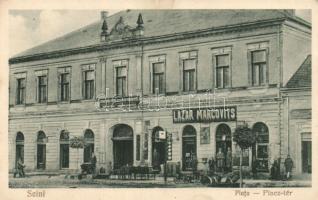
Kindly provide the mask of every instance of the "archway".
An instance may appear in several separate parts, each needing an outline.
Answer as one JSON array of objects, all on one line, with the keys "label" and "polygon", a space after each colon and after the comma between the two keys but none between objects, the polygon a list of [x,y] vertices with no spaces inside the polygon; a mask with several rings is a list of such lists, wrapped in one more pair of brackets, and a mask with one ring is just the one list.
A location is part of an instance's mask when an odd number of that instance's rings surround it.
[{"label": "archway", "polygon": [[65,130],[62,130],[60,134],[60,169],[67,168],[69,168],[69,132]]},{"label": "archway", "polygon": [[197,159],[196,146],[196,131],[194,127],[190,125],[188,125],[184,127],[182,135],[182,156],[183,170],[193,170],[193,162],[191,162],[195,159]]},{"label": "archway", "polygon": [[257,138],[257,142],[256,143],[252,148],[252,164],[256,160],[257,165],[256,166],[257,171],[264,172],[268,172],[269,167],[268,164],[268,153],[269,135],[269,131],[267,125],[261,122],[256,122],[258,123],[255,123],[252,129],[253,133],[255,134]]},{"label": "archway", "polygon": [[158,126],[159,127],[155,127],[152,132],[152,165],[154,169],[159,170],[160,170],[160,165],[163,164],[164,164],[165,158],[165,152],[166,154],[165,147],[165,142],[161,140],[159,140],[159,131],[163,131],[163,129],[162,128]]},{"label": "archway", "polygon": [[84,148],[84,163],[90,163],[92,152],[94,152],[94,132],[92,130],[88,129],[86,130],[85,131],[84,136],[85,144],[86,144]]},{"label": "archway", "polygon": [[24,137],[23,133],[19,132],[18,132],[16,136],[16,158],[15,165],[17,168],[17,163],[19,159],[20,157],[23,163],[24,161]]},{"label": "archway", "polygon": [[133,165],[133,131],[131,127],[125,124],[119,124],[114,127],[113,132],[113,139],[112,137],[113,143],[113,151],[114,169],[117,169],[123,166],[128,165]]},{"label": "archway", "polygon": [[37,137],[37,169],[45,169],[46,167],[46,146],[47,138],[44,132],[43,131],[39,131]]},{"label": "archway", "polygon": [[223,155],[224,160],[223,164],[218,164],[224,166],[218,166],[218,170],[223,171],[231,171],[232,165],[232,144],[231,131],[230,127],[226,124],[219,124],[216,130],[215,138],[216,137],[215,142],[216,140],[216,158],[217,160],[221,158],[222,158]]}]

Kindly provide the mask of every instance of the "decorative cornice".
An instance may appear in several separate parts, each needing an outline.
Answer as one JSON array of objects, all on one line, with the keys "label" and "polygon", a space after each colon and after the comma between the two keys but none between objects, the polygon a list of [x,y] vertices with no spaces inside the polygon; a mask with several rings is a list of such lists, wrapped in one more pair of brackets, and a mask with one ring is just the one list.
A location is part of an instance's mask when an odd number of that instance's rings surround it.
[{"label": "decorative cornice", "polygon": [[278,18],[280,19],[264,20],[260,21],[241,24],[231,25],[212,28],[198,30],[165,35],[148,37],[136,37],[124,39],[117,41],[101,42],[103,43],[78,48],[54,51],[50,52],[24,56],[16,57],[9,59],[9,64],[14,64],[33,61],[63,57],[79,54],[110,50],[124,48],[134,46],[148,45],[158,43],[197,38],[204,37],[221,34],[231,33],[238,32],[245,32],[248,30],[258,29],[268,27],[280,25],[288,18]]}]

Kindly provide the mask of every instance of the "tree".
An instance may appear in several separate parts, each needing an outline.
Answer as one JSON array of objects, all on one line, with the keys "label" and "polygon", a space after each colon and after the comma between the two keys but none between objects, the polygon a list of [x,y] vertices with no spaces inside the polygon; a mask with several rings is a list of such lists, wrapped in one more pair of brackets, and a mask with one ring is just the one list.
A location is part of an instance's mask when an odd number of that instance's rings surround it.
[{"label": "tree", "polygon": [[77,171],[79,171],[78,167],[79,155],[79,150],[80,148],[84,148],[86,145],[84,137],[80,136],[75,136],[71,138],[70,141],[70,147],[72,148],[76,148],[77,150]]},{"label": "tree", "polygon": [[242,179],[242,165],[243,151],[253,146],[256,142],[256,136],[249,127],[245,124],[244,126],[238,126],[235,130],[233,134],[233,141],[239,146],[241,150],[240,159],[240,187],[242,187],[243,180]]}]

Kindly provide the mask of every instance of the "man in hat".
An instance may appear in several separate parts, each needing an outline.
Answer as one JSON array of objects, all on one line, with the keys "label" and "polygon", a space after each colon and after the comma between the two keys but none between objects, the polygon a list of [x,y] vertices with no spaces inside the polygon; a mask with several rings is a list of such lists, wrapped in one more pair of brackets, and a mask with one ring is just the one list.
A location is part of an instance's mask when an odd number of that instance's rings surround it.
[{"label": "man in hat", "polygon": [[287,159],[286,157],[284,164],[285,166],[286,176],[287,180],[290,179],[291,175],[291,173],[293,166],[293,161],[290,156],[291,155],[287,155]]}]

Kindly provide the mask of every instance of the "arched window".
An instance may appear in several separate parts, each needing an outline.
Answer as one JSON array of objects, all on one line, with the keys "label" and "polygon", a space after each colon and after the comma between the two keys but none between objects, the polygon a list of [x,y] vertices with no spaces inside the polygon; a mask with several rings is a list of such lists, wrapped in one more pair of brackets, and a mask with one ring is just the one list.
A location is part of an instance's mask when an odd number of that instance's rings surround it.
[{"label": "arched window", "polygon": [[193,165],[193,160],[197,159],[196,146],[196,131],[194,127],[190,125],[188,125],[184,127],[182,135],[182,156],[183,170],[192,170],[194,166]]},{"label": "arched window", "polygon": [[39,131],[37,135],[37,169],[45,169],[46,167],[46,145],[47,139],[46,135],[43,131]]},{"label": "arched window", "polygon": [[91,158],[92,152],[94,152],[94,134],[92,130],[88,129],[87,129],[84,134],[84,139],[86,144],[84,150],[84,163],[89,163]]},{"label": "arched window", "polygon": [[60,168],[69,168],[69,132],[65,130],[62,130],[60,134]]},{"label": "arched window", "polygon": [[268,128],[265,124],[261,122],[256,122],[258,123],[255,123],[252,129],[257,138],[257,142],[255,146],[252,150],[253,155],[253,159],[257,161],[257,170],[267,172],[268,170],[268,150],[269,136],[269,132]]},{"label": "arched window", "polygon": [[160,127],[158,126],[154,128],[153,127],[152,136],[152,165],[154,169],[160,170],[160,165],[164,163],[165,159],[165,152],[166,154],[165,146],[165,142],[159,139],[159,132],[164,130]]},{"label": "arched window", "polygon": [[231,131],[230,127],[226,124],[219,124],[216,130],[216,152],[216,157],[217,161],[219,158],[224,158],[222,163],[223,166],[218,166],[218,170],[221,171],[231,171],[232,163],[232,140]]},{"label": "arched window", "polygon": [[16,165],[17,167],[17,163],[20,158],[21,158],[22,162],[24,162],[24,136],[22,132],[18,132],[16,136]]}]

